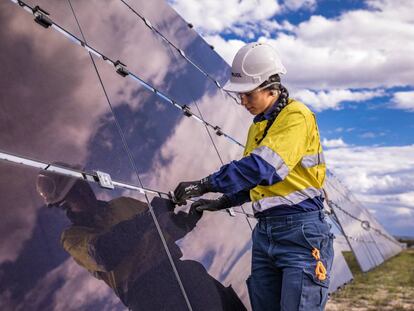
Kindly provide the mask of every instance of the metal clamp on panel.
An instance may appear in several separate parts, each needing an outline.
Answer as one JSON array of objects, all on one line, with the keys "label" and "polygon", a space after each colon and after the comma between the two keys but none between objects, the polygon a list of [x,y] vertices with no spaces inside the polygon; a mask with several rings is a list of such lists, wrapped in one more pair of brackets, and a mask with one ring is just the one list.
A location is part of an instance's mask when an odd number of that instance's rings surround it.
[{"label": "metal clamp on panel", "polygon": [[37,6],[32,10],[34,15],[35,17],[34,21],[45,28],[48,28],[53,25],[53,24],[52,20],[48,17],[49,13],[38,6]]},{"label": "metal clamp on panel", "polygon": [[230,216],[235,217],[236,215],[235,210],[234,212],[233,208],[228,208],[227,211],[228,212]]},{"label": "metal clamp on panel", "polygon": [[364,220],[365,221],[361,221],[361,227],[365,230],[369,231],[371,227],[369,222]]},{"label": "metal clamp on panel", "polygon": [[223,133],[220,127],[219,126],[215,126],[214,129],[216,133],[216,135],[221,136],[223,135]]},{"label": "metal clamp on panel", "polygon": [[191,117],[193,115],[190,109],[191,108],[186,105],[184,105],[183,107],[182,105],[182,110],[184,115],[188,117]]},{"label": "metal clamp on panel", "polygon": [[179,49],[178,48],[179,53],[185,58],[186,58],[186,56],[183,50]]},{"label": "metal clamp on panel", "polygon": [[129,71],[125,68],[127,66],[120,61],[118,60],[114,63],[115,69],[116,67],[116,72],[122,76],[125,77],[128,75],[129,75]]},{"label": "metal clamp on panel", "polygon": [[110,189],[114,189],[114,186],[112,182],[111,176],[108,174],[100,171],[96,171],[96,172],[100,186],[104,188]]},{"label": "metal clamp on panel", "polygon": [[151,23],[147,18],[143,18],[144,23],[151,29],[153,28]]}]

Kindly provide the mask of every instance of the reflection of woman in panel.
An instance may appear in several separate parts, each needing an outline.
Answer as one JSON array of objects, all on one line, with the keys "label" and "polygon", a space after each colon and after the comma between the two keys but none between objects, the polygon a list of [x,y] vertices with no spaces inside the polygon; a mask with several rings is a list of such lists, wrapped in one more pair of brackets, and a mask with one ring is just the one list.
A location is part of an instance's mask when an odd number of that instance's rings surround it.
[{"label": "reflection of woman in panel", "polygon": [[[131,197],[118,197],[108,201],[98,200],[88,181],[43,170],[39,172],[36,185],[37,190],[44,200],[48,207],[55,207],[63,209],[72,224],[61,233],[61,245],[72,257],[76,263],[89,271],[94,277],[105,282],[129,309],[134,311],[167,310],[182,310],[185,306],[168,259],[163,248],[155,225],[147,204]],[[163,235],[170,254],[175,262],[182,281],[193,286],[185,290],[192,299],[193,310],[231,310],[244,311],[244,307],[231,286],[226,287],[210,276],[202,265],[197,261],[181,259],[182,253],[175,243],[193,229],[202,215],[198,213],[172,212],[169,201],[156,197],[150,204],[157,209],[157,218],[162,225]],[[80,167],[56,162],[59,166],[79,170]]]},{"label": "reflection of woman in panel", "polygon": [[225,194],[217,200],[200,199],[191,206],[201,212],[205,210],[214,211],[239,205],[252,200],[254,212],[258,222],[253,232],[252,272],[247,282],[253,310],[323,310],[327,300],[327,294],[333,257],[332,233],[323,213],[324,192],[322,188],[326,169],[315,115],[302,103],[290,98],[287,89],[281,84],[279,75],[287,73],[275,50],[267,44],[250,43],[240,49],[233,60],[231,78],[224,88],[239,95],[242,104],[255,117],[249,131],[243,158],[222,166],[219,171],[199,181],[181,182],[174,192],[177,201],[182,202],[186,199],[210,192],[220,192]]}]

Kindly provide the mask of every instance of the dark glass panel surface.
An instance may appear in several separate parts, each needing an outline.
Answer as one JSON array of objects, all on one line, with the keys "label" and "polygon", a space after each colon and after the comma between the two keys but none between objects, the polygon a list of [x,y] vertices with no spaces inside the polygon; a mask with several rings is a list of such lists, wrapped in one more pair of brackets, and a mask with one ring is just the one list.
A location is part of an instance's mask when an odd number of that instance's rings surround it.
[{"label": "dark glass panel surface", "polygon": [[23,9],[9,1],[3,1],[0,5],[0,38],[2,45],[0,56],[2,67],[0,102],[0,150],[7,152],[48,162],[56,161],[79,165],[87,171],[100,170],[110,174],[113,180],[137,183],[136,179],[109,106],[88,53],[85,49],[66,40],[61,34],[51,29],[45,29],[35,23],[31,17]]},{"label": "dark glass panel surface", "polygon": [[80,31],[73,14],[68,0],[51,1],[49,0],[24,0],[23,2],[27,4],[33,8],[37,6],[49,13],[49,18],[55,23],[77,37],[81,39],[81,35]]},{"label": "dark glass panel surface", "polygon": [[243,310],[243,305],[250,309],[248,294],[245,281],[250,274],[251,256],[251,231],[244,215],[238,214],[234,217],[229,217],[225,211],[199,213],[180,210],[174,212],[174,207],[168,200],[157,197],[153,197],[150,201],[175,263],[177,269],[193,310]]},{"label": "dark glass panel surface", "polygon": [[[87,43],[114,61],[119,60],[125,64],[130,71],[165,94],[184,105],[192,106],[193,102],[188,90],[188,80],[194,79],[183,64],[176,61],[179,56],[176,51],[171,50],[171,46],[163,40],[126,6],[121,1],[115,0],[106,1],[104,6],[99,0],[90,1],[73,0],[72,3],[86,39]],[[201,95],[202,90],[197,90]],[[193,112],[198,114],[194,108]]]},{"label": "dark glass panel surface", "polygon": [[[97,185],[78,180],[65,196],[65,211],[59,208],[47,208],[36,187],[39,170],[30,167],[11,164],[0,161],[0,194],[2,199],[0,225],[1,234],[0,281],[0,310],[127,310],[121,299],[133,310],[187,310],[186,303],[148,207],[145,197],[138,193],[121,189],[111,190],[104,190]],[[64,176],[51,173],[43,173],[55,180],[63,181]],[[63,196],[64,187],[58,187]]]},{"label": "dark glass panel surface", "polygon": [[207,176],[219,168],[220,164],[219,158],[211,142],[204,125],[193,118],[184,116],[182,112],[171,104],[132,80],[122,78],[111,67],[100,59],[96,63],[112,105],[114,113],[123,131],[140,177],[144,186],[164,193],[174,189],[180,181],[197,180]]}]

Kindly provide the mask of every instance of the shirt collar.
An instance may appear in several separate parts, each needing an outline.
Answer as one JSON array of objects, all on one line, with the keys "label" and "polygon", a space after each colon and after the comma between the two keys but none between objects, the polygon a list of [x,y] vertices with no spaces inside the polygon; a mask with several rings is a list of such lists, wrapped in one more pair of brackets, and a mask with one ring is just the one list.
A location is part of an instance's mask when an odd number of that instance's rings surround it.
[{"label": "shirt collar", "polygon": [[277,107],[278,100],[276,100],[272,105],[269,110],[265,113],[261,113],[255,116],[253,120],[254,123],[260,122],[265,120],[269,120],[271,117],[272,113]]}]

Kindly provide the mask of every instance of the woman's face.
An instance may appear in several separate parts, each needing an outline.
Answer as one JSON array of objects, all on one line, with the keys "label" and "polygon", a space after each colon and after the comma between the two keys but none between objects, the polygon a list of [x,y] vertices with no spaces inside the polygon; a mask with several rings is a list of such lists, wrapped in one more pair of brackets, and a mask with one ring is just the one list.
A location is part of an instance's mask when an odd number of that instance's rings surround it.
[{"label": "woman's face", "polygon": [[238,93],[241,100],[241,104],[253,115],[257,115],[261,113],[265,112],[270,108],[277,98],[278,96],[273,95],[269,89],[265,89],[261,90],[254,90],[248,93]]}]

